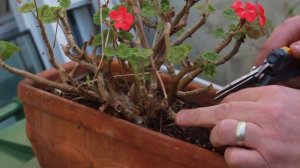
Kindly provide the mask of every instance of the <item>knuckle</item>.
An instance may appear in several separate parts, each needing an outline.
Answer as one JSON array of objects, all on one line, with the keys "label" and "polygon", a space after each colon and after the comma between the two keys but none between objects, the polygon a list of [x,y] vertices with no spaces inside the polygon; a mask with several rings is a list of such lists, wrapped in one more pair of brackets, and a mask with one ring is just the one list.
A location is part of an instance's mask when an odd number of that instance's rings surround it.
[{"label": "knuckle", "polygon": [[227,118],[229,114],[231,107],[231,103],[222,103],[224,104],[220,104],[219,107],[215,112],[215,113],[217,120],[221,121],[222,120]]},{"label": "knuckle", "polygon": [[273,49],[274,51],[274,47],[272,47],[269,43],[265,43],[261,46],[260,50],[261,52],[268,53],[272,51]]},{"label": "knuckle", "polygon": [[274,92],[277,93],[281,91],[282,87],[278,85],[270,85],[269,87],[268,85],[268,89],[270,92]]},{"label": "knuckle", "polygon": [[228,120],[224,120],[220,121],[216,128],[216,132],[219,138],[222,139],[224,137],[228,136],[229,131],[230,133],[230,127],[229,129],[230,124]]},{"label": "knuckle", "polygon": [[281,103],[274,103],[272,104],[266,105],[265,108],[266,113],[271,120],[277,120],[281,119],[284,113],[283,114],[282,105]]},{"label": "knuckle", "polygon": [[280,99],[282,99],[282,96],[285,96],[286,98],[285,87],[277,85],[268,85],[270,86],[266,86],[266,90],[267,91],[263,92],[264,96],[268,98],[272,97],[271,99],[272,101]]}]

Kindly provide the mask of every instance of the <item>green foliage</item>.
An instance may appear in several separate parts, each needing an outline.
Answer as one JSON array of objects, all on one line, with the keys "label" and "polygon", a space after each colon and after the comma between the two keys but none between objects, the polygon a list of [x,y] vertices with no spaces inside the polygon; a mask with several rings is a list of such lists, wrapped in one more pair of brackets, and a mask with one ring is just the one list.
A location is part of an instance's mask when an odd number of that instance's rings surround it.
[{"label": "green foliage", "polygon": [[226,39],[227,35],[224,30],[223,28],[217,28],[213,33],[216,38]]},{"label": "green foliage", "polygon": [[160,5],[160,9],[161,7],[162,12],[167,12],[171,10],[172,8],[170,3],[169,0],[161,0]]},{"label": "green foliage", "polygon": [[199,13],[207,13],[211,14],[215,13],[216,9],[215,8],[212,4],[213,3],[209,2],[205,4],[200,4],[195,7],[201,12]]},{"label": "green foliage", "polygon": [[[130,32],[123,31],[119,31],[116,35],[113,29],[106,29],[103,31],[104,39],[103,37],[103,42],[105,43],[107,38],[108,32],[109,34],[107,44],[108,42],[108,44],[113,42],[117,37],[117,36],[125,40],[129,40],[128,41],[132,40],[133,36]],[[102,37],[101,33],[93,36],[93,41],[92,46],[95,47],[102,45]]]},{"label": "green foliage", "polygon": [[144,17],[154,17],[158,15],[154,5],[152,1],[150,0],[145,0],[143,4],[141,6],[141,15]]},{"label": "green foliage", "polygon": [[183,61],[188,55],[191,52],[192,48],[191,46],[186,44],[181,44],[183,45],[173,46],[171,47],[170,52],[167,57],[168,60],[172,63],[179,63]]},{"label": "green foliage", "polygon": [[[104,35],[103,41],[105,44],[107,37],[108,35],[108,43],[112,43],[114,39],[114,33],[113,29],[105,29],[103,32],[103,37]],[[92,46],[95,47],[102,45],[102,35],[101,33],[93,36],[93,41]]]},{"label": "green foliage", "polygon": [[57,0],[59,4],[61,7],[66,9],[67,8],[71,5],[71,0]]},{"label": "green foliage", "polygon": [[207,8],[209,13],[215,13],[216,10],[214,6],[210,3],[209,2]]},{"label": "green foliage", "polygon": [[200,56],[209,62],[211,62],[211,63],[216,61],[218,57],[218,53],[214,52],[202,51],[200,55]]},{"label": "green foliage", "polygon": [[234,21],[235,21],[239,20],[238,15],[237,17],[233,9],[227,9],[223,11],[223,16],[229,20]]},{"label": "green foliage", "polygon": [[[96,25],[101,25],[100,20],[100,11],[96,11],[98,12],[94,13],[93,18],[93,23]],[[102,8],[102,21],[105,21],[108,17],[110,10],[109,8],[105,7],[106,8]]]},{"label": "green foliage", "polygon": [[150,49],[135,48],[131,48],[124,44],[120,44],[117,48],[106,47],[104,50],[105,55],[108,57],[118,56],[120,58],[124,60],[126,60],[130,63],[132,67],[135,72],[139,72],[140,70],[146,66],[150,65],[150,61],[149,57],[153,54],[153,51]]},{"label": "green foliage", "polygon": [[50,23],[56,22],[59,16],[59,15],[63,15],[62,10],[63,9],[59,6],[52,7],[51,5],[51,7],[48,5],[44,5],[38,8],[38,17],[42,22],[47,24]]},{"label": "green foliage", "polygon": [[205,75],[209,77],[213,77],[216,73],[216,65],[211,63],[206,63],[208,64],[204,64],[204,71]]},{"label": "green foliage", "polygon": [[20,50],[21,49],[12,43],[5,41],[0,41],[0,55],[2,60],[6,60],[7,59],[14,53]]},{"label": "green foliage", "polygon": [[118,55],[119,53],[118,54],[118,49],[110,47],[105,47],[104,50],[105,56],[109,57],[113,57]]},{"label": "green foliage", "polygon": [[130,41],[132,40],[134,36],[133,35],[132,33],[125,31],[120,30],[118,35],[123,39]]},{"label": "green foliage", "polygon": [[35,10],[35,5],[34,1],[30,1],[30,2],[25,3],[18,8],[18,11],[22,13],[26,13],[31,12]]}]

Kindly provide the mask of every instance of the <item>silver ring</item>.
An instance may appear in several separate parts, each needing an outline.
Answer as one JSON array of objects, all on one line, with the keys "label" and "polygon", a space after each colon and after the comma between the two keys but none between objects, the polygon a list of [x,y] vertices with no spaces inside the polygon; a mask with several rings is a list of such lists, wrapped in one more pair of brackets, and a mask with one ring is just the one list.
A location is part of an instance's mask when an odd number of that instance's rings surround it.
[{"label": "silver ring", "polygon": [[244,146],[244,143],[246,131],[246,122],[242,121],[240,121],[237,123],[236,136],[236,141],[237,145],[242,146]]}]

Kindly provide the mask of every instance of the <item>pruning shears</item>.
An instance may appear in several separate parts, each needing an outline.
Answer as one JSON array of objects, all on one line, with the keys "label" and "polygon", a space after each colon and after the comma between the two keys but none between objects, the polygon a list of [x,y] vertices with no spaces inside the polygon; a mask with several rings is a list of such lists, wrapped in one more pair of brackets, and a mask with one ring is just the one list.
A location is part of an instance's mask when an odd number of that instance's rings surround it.
[{"label": "pruning shears", "polygon": [[222,89],[216,93],[215,100],[220,100],[229,94],[248,87],[262,86],[266,85],[277,84],[284,81],[295,77],[300,76],[300,60],[295,58],[291,56],[291,51],[289,47],[284,47],[275,50],[268,55],[261,66],[257,67],[253,67],[249,73],[239,78],[228,84]]}]

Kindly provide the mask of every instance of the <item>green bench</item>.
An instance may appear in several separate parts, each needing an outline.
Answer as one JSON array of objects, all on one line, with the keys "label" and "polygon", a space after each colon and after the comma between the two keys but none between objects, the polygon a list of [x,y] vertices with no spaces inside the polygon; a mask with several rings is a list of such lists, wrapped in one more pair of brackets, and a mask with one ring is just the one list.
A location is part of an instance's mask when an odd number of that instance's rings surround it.
[{"label": "green bench", "polygon": [[30,143],[26,136],[25,129],[26,128],[25,123],[26,121],[22,109],[22,105],[18,100],[14,99],[11,103],[1,108],[0,109],[0,121],[5,122],[3,121],[8,120],[11,118],[15,118],[16,120],[14,123],[10,124],[3,128],[0,128],[0,168],[32,168],[39,167],[38,163],[34,156]]}]

